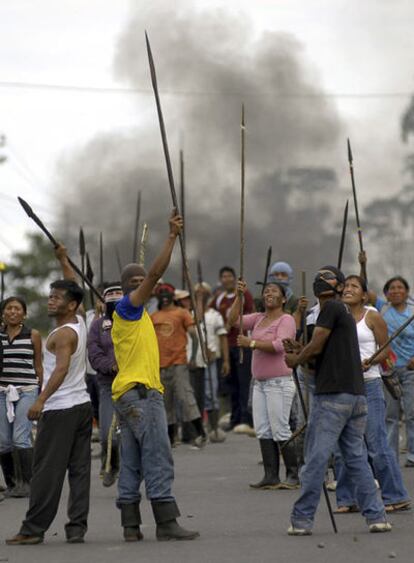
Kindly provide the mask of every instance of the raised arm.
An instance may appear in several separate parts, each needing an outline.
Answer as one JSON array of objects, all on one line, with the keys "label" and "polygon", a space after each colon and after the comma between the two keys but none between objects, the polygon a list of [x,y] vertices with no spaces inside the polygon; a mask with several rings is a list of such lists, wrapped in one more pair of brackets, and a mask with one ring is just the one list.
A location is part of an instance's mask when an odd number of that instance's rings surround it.
[{"label": "raised arm", "polygon": [[240,295],[242,294],[244,295],[247,290],[247,283],[243,280],[238,280],[237,284],[236,295],[235,299],[230,309],[227,321],[227,326],[230,328],[235,325],[239,318],[240,314]]},{"label": "raised arm", "polygon": [[169,233],[167,238],[160,253],[151,266],[146,276],[141,284],[129,294],[130,301],[133,306],[138,307],[144,304],[149,299],[156,284],[163,274],[169,265],[173,249],[177,238],[183,227],[183,221],[182,217],[178,215],[176,210],[174,207],[169,222]]}]

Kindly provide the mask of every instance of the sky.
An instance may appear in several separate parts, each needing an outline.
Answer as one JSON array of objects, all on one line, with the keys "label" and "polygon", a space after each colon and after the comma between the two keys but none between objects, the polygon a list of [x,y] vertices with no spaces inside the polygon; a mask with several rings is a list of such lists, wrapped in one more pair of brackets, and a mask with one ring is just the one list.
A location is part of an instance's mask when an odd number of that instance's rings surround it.
[{"label": "sky", "polygon": [[[114,73],[114,62],[119,38],[127,26],[132,12],[149,10],[155,12],[172,3],[155,0],[150,3],[139,0],[61,0],[57,2],[50,0],[0,0],[0,135],[6,136],[6,144],[0,150],[0,157],[7,157],[0,165],[0,261],[7,261],[14,250],[24,247],[24,233],[32,226],[14,199],[18,195],[26,198],[49,225],[56,226],[56,193],[53,188],[58,184],[58,163],[102,133],[114,131],[127,132],[141,122],[140,95],[151,95],[150,91],[136,94],[109,90],[129,88],[129,84]],[[332,99],[343,125],[344,133],[352,139],[356,172],[362,204],[377,196],[395,193],[403,184],[402,159],[409,148],[401,142],[399,120],[414,89],[414,34],[412,30],[414,4],[408,0],[267,0],[184,0],[175,3],[177,10],[194,9],[211,12],[221,10],[248,21],[254,36],[260,36],[268,31],[278,31],[290,34],[300,43],[316,81]],[[344,136],[344,161],[338,172],[342,186],[349,185],[346,164],[346,140]],[[30,84],[74,86],[80,90],[27,86]],[[157,53],[167,58],[168,53]],[[108,90],[96,92],[94,88]]]}]

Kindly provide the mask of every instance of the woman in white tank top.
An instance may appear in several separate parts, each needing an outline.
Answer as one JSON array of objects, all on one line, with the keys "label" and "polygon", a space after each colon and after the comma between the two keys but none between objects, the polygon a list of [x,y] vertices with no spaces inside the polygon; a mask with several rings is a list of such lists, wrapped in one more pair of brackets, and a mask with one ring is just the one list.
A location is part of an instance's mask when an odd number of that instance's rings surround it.
[{"label": "woman in white tank top", "polygon": [[[379,365],[388,355],[388,348],[376,358],[373,363],[369,365],[368,360],[378,348],[386,341],[388,336],[386,323],[376,309],[367,305],[367,288],[365,280],[355,275],[347,276],[342,297],[344,303],[348,305],[356,323],[362,365],[364,370],[364,378],[368,407],[368,416],[365,434],[365,441],[374,474],[379,483],[383,500],[387,512],[392,512],[406,510],[410,508],[410,500],[402,479],[401,471],[394,452],[388,444],[385,417],[385,402]],[[345,464],[337,462],[337,487],[336,492],[338,508],[336,512],[343,513],[358,511],[355,501],[355,484],[350,480]]]}]

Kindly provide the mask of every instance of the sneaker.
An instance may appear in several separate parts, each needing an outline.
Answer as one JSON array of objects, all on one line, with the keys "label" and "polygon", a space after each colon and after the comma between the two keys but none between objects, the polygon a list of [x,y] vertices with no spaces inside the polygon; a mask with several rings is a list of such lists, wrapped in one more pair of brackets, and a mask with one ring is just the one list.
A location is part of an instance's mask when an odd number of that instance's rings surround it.
[{"label": "sneaker", "polygon": [[80,534],[78,535],[68,536],[66,540],[67,543],[72,544],[84,543],[84,535]]},{"label": "sneaker", "polygon": [[34,545],[38,544],[43,543],[43,536],[38,536],[32,535],[34,536],[19,534],[18,534],[13,537],[5,540],[6,545]]},{"label": "sneaker", "polygon": [[381,522],[377,523],[371,524],[369,526],[369,532],[372,533],[379,533],[388,532],[392,530],[392,525],[388,522]]},{"label": "sneaker", "polygon": [[237,434],[245,434],[249,435],[250,433],[254,432],[254,430],[250,425],[246,424],[238,424],[233,428],[233,432]]},{"label": "sneaker", "polygon": [[302,528],[298,528],[293,525],[291,525],[288,529],[287,531],[288,535],[293,536],[307,536],[312,535],[312,530],[310,529]]},{"label": "sneaker", "polygon": [[207,436],[204,436],[200,435],[196,437],[193,443],[193,448],[196,449],[202,449],[206,444],[208,439]]},{"label": "sneaker", "polygon": [[413,461],[409,459],[407,459],[404,465],[404,467],[409,468],[414,468],[414,461]]}]

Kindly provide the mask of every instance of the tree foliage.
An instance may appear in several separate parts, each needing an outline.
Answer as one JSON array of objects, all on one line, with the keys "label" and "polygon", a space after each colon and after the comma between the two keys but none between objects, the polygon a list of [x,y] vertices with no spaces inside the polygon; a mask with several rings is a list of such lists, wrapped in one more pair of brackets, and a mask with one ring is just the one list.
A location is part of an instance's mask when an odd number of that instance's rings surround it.
[{"label": "tree foliage", "polygon": [[53,249],[43,235],[36,233],[29,233],[27,237],[29,242],[28,250],[15,253],[11,262],[7,265],[5,298],[12,295],[23,297],[28,306],[28,325],[44,333],[50,328],[50,322],[47,315],[47,297],[50,283],[59,276],[59,270]]}]

